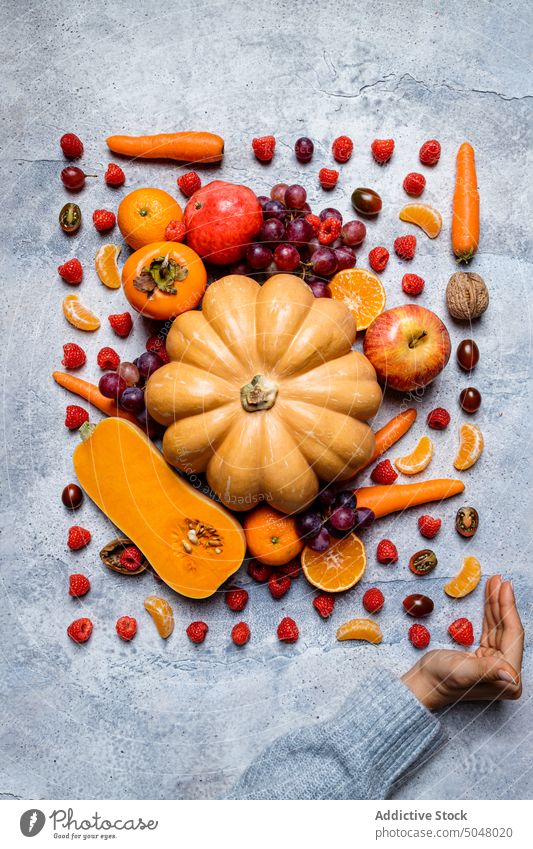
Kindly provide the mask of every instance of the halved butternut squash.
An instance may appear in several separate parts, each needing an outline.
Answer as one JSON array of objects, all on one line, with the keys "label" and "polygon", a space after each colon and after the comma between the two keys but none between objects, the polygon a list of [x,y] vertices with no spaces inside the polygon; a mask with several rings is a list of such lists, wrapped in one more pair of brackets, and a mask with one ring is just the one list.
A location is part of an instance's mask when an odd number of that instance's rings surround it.
[{"label": "halved butternut squash", "polygon": [[172,471],[158,450],[138,427],[125,420],[112,417],[98,423],[87,438],[74,451],[74,466],[79,482],[88,495],[117,527],[136,544],[165,583],[178,593],[191,598],[204,598],[213,594],[225,580],[239,568],[245,556],[245,539],[241,526],[226,509],[199,492]]}]

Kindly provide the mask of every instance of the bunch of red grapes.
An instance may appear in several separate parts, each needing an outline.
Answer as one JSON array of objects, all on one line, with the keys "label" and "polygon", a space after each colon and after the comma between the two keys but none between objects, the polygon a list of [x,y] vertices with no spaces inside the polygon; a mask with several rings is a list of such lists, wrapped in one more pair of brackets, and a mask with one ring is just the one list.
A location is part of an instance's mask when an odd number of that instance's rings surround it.
[{"label": "bunch of red grapes", "polygon": [[289,185],[279,182],[271,190],[270,197],[262,196],[258,198],[263,210],[264,221],[254,241],[248,248],[245,258],[230,269],[235,273],[266,278],[277,273],[292,273],[301,276],[310,287],[316,297],[332,297],[327,282],[338,271],[354,267],[356,262],[355,247],[361,244],[367,232],[363,222],[356,220],[347,221],[343,226],[343,216],[336,208],[325,208],[318,215],[321,222],[331,219],[339,221],[342,228],[339,237],[329,245],[321,244],[312,224],[306,217],[312,213],[305,188],[299,184]]},{"label": "bunch of red grapes", "polygon": [[360,532],[366,530],[373,524],[375,517],[373,511],[365,507],[357,508],[357,500],[352,490],[337,491],[329,487],[322,490],[317,499],[309,509],[296,517],[297,532],[310,548],[319,552],[327,550],[330,546],[332,537],[341,538],[346,536],[353,532]]},{"label": "bunch of red grapes", "polygon": [[164,365],[164,361],[156,352],[146,351],[132,362],[121,362],[118,366],[116,371],[110,371],[103,374],[99,381],[99,389],[102,395],[115,401],[124,410],[137,416],[138,421],[152,439],[161,434],[159,424],[149,415],[145,407],[144,387],[146,381],[153,372]]}]

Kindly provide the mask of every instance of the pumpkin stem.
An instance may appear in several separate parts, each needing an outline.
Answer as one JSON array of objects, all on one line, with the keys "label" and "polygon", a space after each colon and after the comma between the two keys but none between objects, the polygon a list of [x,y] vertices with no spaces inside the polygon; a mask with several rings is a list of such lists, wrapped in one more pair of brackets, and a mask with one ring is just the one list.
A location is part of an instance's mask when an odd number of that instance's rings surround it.
[{"label": "pumpkin stem", "polygon": [[83,443],[91,437],[97,426],[96,424],[88,421],[83,423],[79,429],[78,433]]},{"label": "pumpkin stem", "polygon": [[262,375],[255,375],[250,382],[242,387],[240,391],[241,401],[242,407],[248,412],[267,410],[273,407],[278,393],[278,387],[273,381],[269,380]]}]

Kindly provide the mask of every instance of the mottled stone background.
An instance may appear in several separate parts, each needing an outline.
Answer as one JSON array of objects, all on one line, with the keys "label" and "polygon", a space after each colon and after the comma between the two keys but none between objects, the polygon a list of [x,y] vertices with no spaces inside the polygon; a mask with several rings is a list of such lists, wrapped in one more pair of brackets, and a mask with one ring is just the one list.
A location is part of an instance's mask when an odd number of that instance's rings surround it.
[{"label": "mottled stone background", "polygon": [[[132,188],[153,183],[175,193],[176,164],[126,163],[127,186],[113,193],[101,180],[109,157],[104,140],[109,133],[201,128],[219,132],[227,139],[224,165],[210,172],[266,192],[276,180],[305,182],[315,208],[333,204],[349,215],[351,188],[370,184],[383,194],[384,212],[370,226],[360,265],[373,244],[391,245],[395,236],[413,229],[397,220],[405,172],[418,168],[418,147],[426,138],[439,137],[444,151],[438,168],[428,172],[426,199],[443,211],[444,231],[434,243],[421,235],[414,269],[428,281],[419,302],[444,316],[456,345],[470,330],[448,319],[443,292],[455,265],[448,246],[455,149],[466,138],[476,147],[481,200],[482,241],[472,268],[484,276],[491,291],[490,309],[472,330],[482,353],[473,381],[483,393],[483,406],[475,418],[487,437],[482,461],[465,475],[465,500],[479,509],[482,527],[473,542],[465,543],[452,530],[458,499],[433,510],[445,520],[435,546],[441,563],[424,584],[437,603],[430,623],[434,646],[448,646],[447,623],[460,614],[472,617],[479,635],[482,589],[460,603],[443,597],[442,585],[459,567],[466,550],[479,556],[485,573],[499,572],[513,578],[524,619],[529,619],[527,588],[530,573],[528,465],[531,413],[528,407],[531,266],[528,257],[527,152],[531,99],[528,57],[531,17],[527,2],[369,2],[247,2],[94,0],[84,4],[3,0],[0,49],[2,72],[2,403],[3,563],[1,573],[1,798],[218,798],[251,759],[279,733],[331,715],[367,668],[375,669],[376,685],[384,666],[403,672],[415,659],[401,607],[402,597],[421,586],[407,570],[407,557],[421,545],[415,522],[422,509],[383,521],[368,534],[369,566],[363,583],[340,599],[332,621],[321,622],[312,608],[310,587],[300,578],[282,601],[274,604],[265,587],[253,584],[246,614],[254,635],[245,651],[234,648],[228,637],[234,618],[219,596],[199,604],[173,597],[177,626],[172,638],[162,643],[141,605],[154,588],[152,576],[128,579],[102,571],[97,550],[115,534],[110,524],[88,500],[76,519],[94,533],[89,550],[72,555],[65,544],[70,518],[59,501],[63,485],[72,478],[71,453],[78,437],[63,428],[64,407],[71,400],[50,379],[67,340],[78,340],[89,352],[83,376],[96,377],[95,354],[103,345],[117,343],[104,316],[127,308],[121,291],[109,292],[98,282],[91,262],[101,239],[90,224],[93,208],[112,207]],[[416,769],[395,793],[402,798],[523,798],[531,795],[531,651],[528,643],[524,699],[518,703],[454,708],[442,717],[449,743],[431,762]],[[423,432],[426,411],[440,404],[454,414],[449,432],[435,433],[436,455],[428,472],[435,476],[451,474],[459,424],[458,391],[469,382],[453,361],[421,400],[419,420],[401,448],[408,450]],[[57,141],[64,131],[78,132],[85,144],[84,168],[100,175],[78,196],[86,221],[78,236],[69,241],[59,230],[56,217],[67,196],[58,178],[63,163]],[[92,336],[68,327],[59,306],[68,287],[57,278],[57,264],[77,254],[87,269],[79,295],[103,317],[102,328]],[[335,643],[334,630],[344,620],[360,613],[363,590],[379,582],[388,599],[380,618],[385,640],[380,647]],[[353,137],[356,148],[335,193],[326,197],[316,185],[318,168],[331,162],[330,141],[343,132]],[[274,132],[279,142],[273,165],[263,168],[250,154],[251,137]],[[76,615],[89,615],[96,625],[90,643],[80,648],[67,639],[64,629]],[[373,138],[393,136],[397,146],[392,162],[382,170],[372,162],[368,149]],[[90,575],[94,588],[82,603],[66,596],[67,574],[78,569]],[[390,306],[404,302],[400,282],[404,267],[392,258],[383,276]],[[382,535],[396,540],[401,562],[387,569],[376,564],[373,549]],[[278,644],[274,629],[282,614],[295,616],[302,637],[294,647]],[[123,613],[137,616],[141,626],[133,645],[116,638],[114,621]],[[295,162],[292,144],[303,133],[316,140],[315,160],[306,167]],[[183,632],[190,619],[207,619],[211,630],[203,647],[193,647]],[[141,320],[119,351],[128,359],[140,353],[148,329]],[[403,399],[387,399],[375,422],[385,422]]]}]

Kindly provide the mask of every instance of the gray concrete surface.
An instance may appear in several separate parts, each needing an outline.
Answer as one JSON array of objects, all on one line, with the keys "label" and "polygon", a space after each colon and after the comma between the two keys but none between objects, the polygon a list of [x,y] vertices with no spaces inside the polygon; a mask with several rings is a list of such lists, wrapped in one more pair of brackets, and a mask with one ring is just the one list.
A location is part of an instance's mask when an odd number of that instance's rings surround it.
[{"label": "gray concrete surface", "polygon": [[[362,584],[340,599],[331,622],[320,621],[311,606],[312,592],[301,578],[282,601],[274,604],[265,588],[254,584],[246,613],[254,638],[243,652],[230,645],[229,632],[234,619],[219,596],[200,604],[173,597],[177,626],[172,638],[163,644],[142,608],[143,598],[155,589],[150,575],[130,580],[102,571],[97,550],[115,534],[110,524],[88,501],[75,519],[94,533],[88,550],[72,555],[65,545],[70,518],[59,503],[62,486],[72,477],[71,452],[78,438],[62,427],[67,395],[50,380],[67,340],[79,341],[89,353],[83,376],[96,377],[95,353],[105,344],[114,344],[126,359],[141,351],[148,327],[139,321],[128,341],[118,344],[104,316],[127,308],[123,295],[100,286],[91,263],[100,241],[90,217],[96,207],[115,208],[122,194],[137,186],[154,184],[175,192],[176,164],[126,163],[127,186],[113,193],[101,179],[110,158],[103,140],[110,132],[204,128],[220,132],[228,144],[223,166],[211,172],[266,192],[279,179],[304,182],[315,208],[333,204],[349,215],[350,192],[357,185],[372,185],[384,195],[384,213],[372,224],[359,263],[365,265],[367,249],[413,229],[397,221],[405,172],[418,168],[417,150],[424,139],[439,137],[443,151],[439,166],[429,172],[425,198],[443,211],[444,231],[434,243],[420,234],[415,270],[427,279],[420,303],[436,310],[446,321],[455,344],[470,332],[448,318],[443,293],[455,266],[448,246],[455,149],[466,138],[476,146],[482,209],[482,246],[471,268],[485,276],[491,295],[490,309],[472,330],[482,353],[473,381],[483,393],[483,406],[475,418],[486,434],[486,451],[478,466],[465,474],[466,496],[432,511],[443,517],[443,529],[435,544],[441,564],[425,584],[437,603],[431,622],[434,646],[447,646],[446,625],[459,614],[472,617],[479,635],[482,588],[459,604],[444,597],[441,585],[458,569],[466,550],[479,556],[485,573],[500,571],[513,578],[525,621],[529,620],[528,583],[531,576],[527,474],[531,413],[528,404],[531,266],[528,259],[527,152],[531,99],[528,53],[531,18],[525,2],[293,2],[249,3],[98,0],[83,4],[3,0],[2,7],[2,241],[3,564],[1,574],[1,798],[218,798],[266,743],[287,730],[331,715],[367,668],[403,671],[418,657],[407,641],[401,599],[421,586],[407,571],[406,560],[421,544],[415,522],[422,509],[382,522],[367,535],[369,566]],[[526,798],[531,796],[531,649],[527,642],[525,695],[520,703],[453,708],[442,717],[449,743],[431,762],[417,768],[395,794],[403,798]],[[435,435],[436,455],[428,472],[450,475],[459,426],[458,391],[469,382],[452,359],[445,372],[417,403],[420,418],[401,448],[409,449],[423,432],[426,411],[440,404],[452,410],[450,431]],[[56,220],[67,195],[58,179],[63,163],[57,141],[64,131],[78,132],[85,144],[84,168],[100,175],[78,196],[86,221],[77,238],[63,237]],[[75,254],[85,263],[86,275],[78,294],[105,319],[98,334],[81,334],[66,324],[59,305],[68,288],[57,278],[56,265]],[[385,636],[381,647],[335,643],[334,631],[343,620],[361,614],[361,594],[374,583],[384,587],[388,602],[379,619]],[[352,135],[356,148],[335,193],[325,196],[317,187],[318,168],[331,162],[329,144],[340,132]],[[479,535],[467,545],[453,531],[453,518],[460,502],[474,504],[482,515]],[[273,131],[279,140],[273,165],[262,168],[250,154],[251,137]],[[66,625],[82,612],[95,620],[90,644],[79,648],[66,638]],[[397,139],[393,161],[382,170],[371,161],[368,144],[377,136]],[[275,624],[287,613],[298,620],[302,637],[296,646],[281,646],[275,638]],[[404,302],[400,282],[404,269],[393,257],[383,276],[390,306]],[[375,564],[374,545],[385,535],[397,541],[401,562],[388,569]],[[138,616],[141,630],[132,645],[122,644],[114,633],[114,620],[123,613]],[[94,588],[82,603],[66,595],[68,573],[80,570],[90,575]],[[316,141],[315,159],[308,167],[296,164],[291,145],[303,133]],[[210,623],[205,645],[193,648],[183,632],[189,621],[201,617]],[[375,422],[383,423],[403,400],[387,398]]]}]

